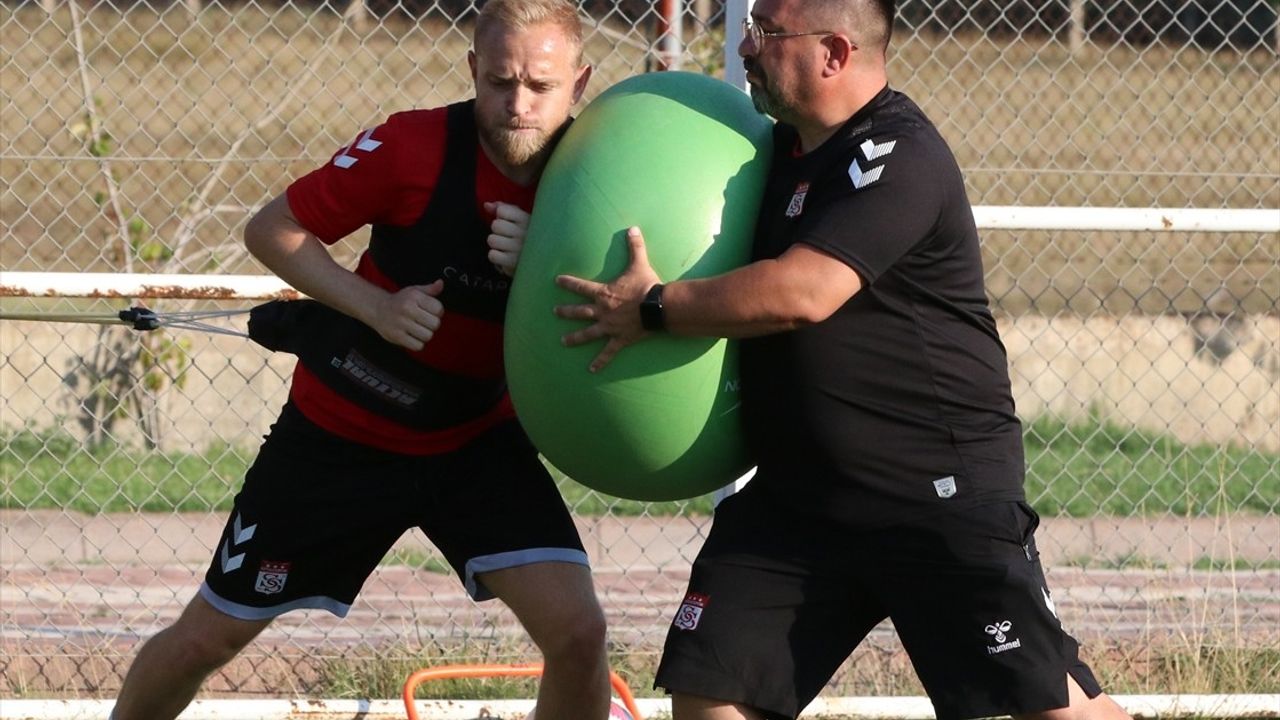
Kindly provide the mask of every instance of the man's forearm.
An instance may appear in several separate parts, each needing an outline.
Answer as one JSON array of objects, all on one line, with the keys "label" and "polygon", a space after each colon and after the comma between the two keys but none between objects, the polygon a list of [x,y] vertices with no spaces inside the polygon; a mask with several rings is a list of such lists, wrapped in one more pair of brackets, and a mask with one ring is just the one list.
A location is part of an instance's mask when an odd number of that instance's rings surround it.
[{"label": "man's forearm", "polygon": [[337,310],[369,324],[368,312],[388,293],[335,262],[321,241],[299,225],[289,212],[283,195],[271,202],[250,221],[245,230],[245,245],[253,255],[275,274],[303,293]]},{"label": "man's forearm", "polygon": [[712,278],[671,282],[664,290],[665,329],[678,335],[743,338],[791,330],[825,320],[861,288],[858,276],[847,265],[825,254],[806,248],[796,248],[774,260],[757,261],[736,270]]}]

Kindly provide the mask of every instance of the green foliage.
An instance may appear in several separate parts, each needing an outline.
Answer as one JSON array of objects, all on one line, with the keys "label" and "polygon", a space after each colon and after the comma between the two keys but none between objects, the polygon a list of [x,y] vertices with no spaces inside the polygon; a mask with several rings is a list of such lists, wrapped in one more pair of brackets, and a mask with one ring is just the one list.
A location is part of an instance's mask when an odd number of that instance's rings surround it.
[{"label": "green foliage", "polygon": [[59,508],[88,513],[139,511],[158,512],[228,510],[236,488],[249,464],[248,454],[227,445],[213,445],[199,453],[162,453],[126,448],[110,442],[92,448],[63,432],[35,433],[25,431],[0,435],[0,477],[5,478],[0,490],[0,508]]},{"label": "green foliage", "polygon": [[[468,664],[511,664],[536,662],[540,659],[533,648],[510,642],[505,645],[486,638],[473,641],[453,642],[429,642],[423,647],[397,647],[372,649],[321,660],[318,683],[307,692],[325,697],[346,698],[399,697],[408,676],[421,668]],[[413,696],[420,700],[443,699],[473,700],[522,699],[537,697],[537,682],[535,678],[491,677],[490,678],[433,680],[419,683]],[[656,651],[643,652],[631,647],[615,644],[610,650],[610,667],[625,681],[635,697],[662,697],[664,692],[651,689],[658,658]]]},{"label": "green foliage", "polygon": [[1124,693],[1247,694],[1280,692],[1280,649],[1251,647],[1197,641],[1175,650],[1152,654],[1146,676],[1135,682],[1117,673],[1112,692]]},{"label": "green foliage", "polygon": [[[1101,423],[1071,425],[1047,418],[1027,425],[1028,497],[1044,516],[1215,515],[1224,512],[1275,513],[1280,491],[1280,456],[1253,450],[1208,446],[1186,446],[1166,437]],[[0,435],[0,467],[5,483],[0,493],[0,506],[11,508],[67,508],[88,512],[131,510],[224,510],[230,507],[231,488],[237,487],[249,463],[251,452],[217,444],[197,453],[163,453],[126,448],[110,441],[91,449],[65,432],[37,433],[22,431]],[[594,492],[551,469],[572,512],[584,516],[708,516],[713,510],[712,495],[683,501],[651,503],[620,499]],[[162,348],[150,363],[187,363],[181,342]],[[167,369],[166,376],[181,384],[186,364],[179,370]],[[1141,562],[1141,558],[1114,558],[1106,562],[1126,566]]]},{"label": "green foliage", "polygon": [[[1093,643],[1089,648],[1088,661],[1098,676],[1105,679],[1108,691],[1115,694],[1224,693],[1271,693],[1280,691],[1280,650],[1264,647],[1245,647],[1210,642],[1199,646],[1190,638],[1172,645]],[[458,664],[535,662],[538,658],[531,648],[492,648],[487,644],[451,644],[429,641],[424,648],[400,647],[372,649],[320,659],[319,679],[306,692],[326,697],[366,698],[371,697],[398,697],[408,675],[421,668]],[[863,646],[844,680],[852,685],[851,694],[917,695],[923,692],[911,666],[897,653],[882,653]],[[481,680],[442,680],[420,683],[414,697],[420,699],[482,699],[527,698],[536,696],[530,680],[492,678]],[[659,653],[619,646],[611,648],[610,664],[638,698],[664,696],[652,686]]]},{"label": "green foliage", "polygon": [[444,558],[438,555],[411,549],[394,549],[383,558],[379,564],[383,566],[403,566],[438,574],[449,574],[453,572],[452,568]]},{"label": "green foliage", "polygon": [[1212,515],[1225,510],[1266,513],[1280,511],[1280,456],[1252,449],[1207,445],[1186,446],[1169,437],[1099,421],[1071,425],[1046,417],[1028,424],[1025,434],[1028,469],[1026,483],[1028,498],[1042,515],[1084,517],[1102,514],[1122,516],[1159,514],[1190,515]]},{"label": "green foliage", "polygon": [[1280,559],[1270,559],[1258,561],[1241,558],[1220,558],[1203,556],[1196,559],[1191,566],[1196,570],[1213,571],[1218,572],[1222,571],[1253,572],[1268,570],[1280,570]]},{"label": "green foliage", "polygon": [[191,365],[191,343],[188,338],[174,339],[159,330],[149,332],[142,336],[137,363],[141,371],[141,385],[153,393],[163,389],[170,381],[179,389],[185,386],[187,372]]},{"label": "green foliage", "polygon": [[128,222],[126,227],[130,238],[130,246],[136,258],[148,263],[164,262],[172,258],[174,254],[172,249],[165,243],[152,235],[152,228],[143,218],[135,217]]},{"label": "green foliage", "polygon": [[[399,648],[370,650],[324,659],[319,665],[317,687],[312,690],[326,697],[345,698],[398,697],[408,676],[419,669],[459,664],[491,664],[529,662],[529,650],[511,647],[505,648],[489,639],[479,639],[475,641],[449,644],[433,643],[422,649]],[[417,699],[523,699],[537,696],[537,680],[533,678],[495,678],[435,680],[421,683],[415,693]]]},{"label": "green foliage", "polygon": [[702,29],[689,43],[687,50],[688,54],[692,56],[694,67],[687,67],[686,70],[692,71],[723,79],[724,75],[724,48],[725,34],[723,28],[718,26]]},{"label": "green foliage", "polygon": [[[171,384],[181,388],[190,365],[189,340],[174,341],[158,330],[143,335],[140,342],[118,334],[102,334],[102,343],[92,351],[72,359],[67,377],[69,386],[84,389],[77,423],[87,431],[91,445],[105,444],[114,424],[128,416],[135,416],[148,447],[155,447],[159,442],[158,393]],[[132,270],[136,260],[154,268],[174,259],[174,249],[155,236],[151,224],[140,214],[122,209],[122,183],[118,172],[113,168],[99,176],[103,187],[93,191],[93,199],[111,230],[103,230],[103,240],[109,256],[123,269]],[[91,108],[86,108],[81,118],[69,126],[70,134],[85,145],[89,156],[106,160],[114,153],[114,140],[101,119],[107,113],[102,99],[94,94]],[[118,242],[110,240],[116,233]]]},{"label": "green foliage", "polygon": [[1129,552],[1109,558],[1084,555],[1067,559],[1066,565],[1088,569],[1129,570],[1150,570],[1165,569],[1169,566],[1164,563],[1138,554],[1134,552]]}]

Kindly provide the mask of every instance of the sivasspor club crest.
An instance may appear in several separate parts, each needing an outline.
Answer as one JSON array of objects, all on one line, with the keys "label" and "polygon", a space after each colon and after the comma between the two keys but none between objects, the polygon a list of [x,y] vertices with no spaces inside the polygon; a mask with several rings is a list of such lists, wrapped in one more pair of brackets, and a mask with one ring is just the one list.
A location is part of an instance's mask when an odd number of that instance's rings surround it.
[{"label": "sivasspor club crest", "polygon": [[785,212],[786,218],[793,218],[798,216],[802,213],[804,201],[810,186],[809,182],[800,182],[797,186],[788,206]]},{"label": "sivasspor club crest", "polygon": [[703,594],[690,592],[686,596],[673,621],[673,626],[682,630],[694,630],[698,625],[702,614],[709,600],[709,596]]},{"label": "sivasspor club crest", "polygon": [[275,594],[280,592],[284,589],[291,563],[285,562],[268,561],[264,560],[260,565],[255,586],[256,591],[263,594]]}]

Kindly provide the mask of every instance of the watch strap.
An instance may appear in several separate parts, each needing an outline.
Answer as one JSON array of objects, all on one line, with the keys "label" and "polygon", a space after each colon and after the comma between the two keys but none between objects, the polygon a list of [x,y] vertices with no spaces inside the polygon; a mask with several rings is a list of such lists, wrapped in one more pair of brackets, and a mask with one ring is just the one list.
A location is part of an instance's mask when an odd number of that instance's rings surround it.
[{"label": "watch strap", "polygon": [[640,317],[642,326],[646,331],[656,332],[665,330],[665,313],[662,299],[664,286],[662,283],[657,283],[648,290],[640,305]]}]

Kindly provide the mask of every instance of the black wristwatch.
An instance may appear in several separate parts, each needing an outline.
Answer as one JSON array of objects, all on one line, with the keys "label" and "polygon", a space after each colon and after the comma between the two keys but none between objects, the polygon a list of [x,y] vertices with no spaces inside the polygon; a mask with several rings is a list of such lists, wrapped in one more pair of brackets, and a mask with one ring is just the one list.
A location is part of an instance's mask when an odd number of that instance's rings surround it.
[{"label": "black wristwatch", "polygon": [[664,285],[659,283],[652,286],[647,292],[639,307],[642,327],[646,330],[655,332],[665,330],[665,318],[662,298]]}]

